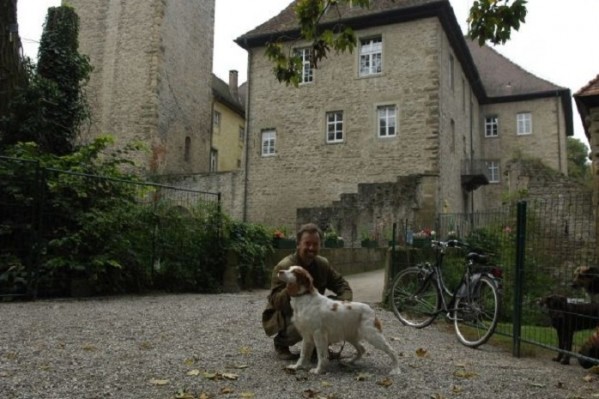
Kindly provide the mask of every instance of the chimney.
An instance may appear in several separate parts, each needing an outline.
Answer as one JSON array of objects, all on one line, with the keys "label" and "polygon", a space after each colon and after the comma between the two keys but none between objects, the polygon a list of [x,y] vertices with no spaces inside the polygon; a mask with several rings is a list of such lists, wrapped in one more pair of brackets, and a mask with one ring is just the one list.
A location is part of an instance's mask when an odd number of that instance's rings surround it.
[{"label": "chimney", "polygon": [[229,89],[231,94],[235,99],[235,100],[239,101],[238,86],[238,71],[236,70],[230,70],[229,73]]}]

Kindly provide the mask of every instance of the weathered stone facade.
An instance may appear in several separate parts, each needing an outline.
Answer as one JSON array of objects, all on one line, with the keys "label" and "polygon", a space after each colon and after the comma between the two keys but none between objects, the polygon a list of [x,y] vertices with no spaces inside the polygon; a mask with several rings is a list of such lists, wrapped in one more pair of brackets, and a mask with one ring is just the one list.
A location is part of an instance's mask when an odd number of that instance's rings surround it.
[{"label": "weathered stone facade", "polygon": [[[438,20],[431,18],[396,25],[391,25],[358,31],[358,37],[382,35],[384,48],[384,73],[368,78],[358,77],[356,54],[342,54],[323,62],[315,72],[314,83],[294,88],[279,84],[272,76],[272,66],[264,55],[264,48],[251,49],[249,57],[251,74],[250,91],[248,183],[248,220],[275,224],[295,224],[297,208],[328,206],[344,193],[357,193],[359,183],[386,183],[395,181],[400,176],[424,174],[435,176],[442,184],[437,185],[438,191],[428,193],[436,198],[430,202],[437,207],[440,194],[457,209],[464,207],[460,187],[460,160],[469,145],[469,138],[454,140],[454,146],[447,145],[449,120],[453,118],[460,131],[468,130],[470,106],[465,112],[452,109],[450,98],[454,96],[447,88],[449,78],[444,73],[450,51]],[[377,138],[376,106],[395,103],[399,110],[397,137]],[[339,110],[344,112],[344,142],[337,144],[327,144],[325,138],[325,112]],[[261,131],[276,128],[276,156],[261,157]],[[451,160],[443,155],[447,150],[459,155],[457,160]]]},{"label": "weathered stone facade", "polygon": [[209,168],[212,93],[211,88],[214,24],[214,0],[177,1],[173,0],[137,0],[119,1],[97,0],[72,0],[68,3],[73,6],[81,19],[80,40],[80,52],[89,55],[94,69],[87,91],[92,111],[92,124],[89,130],[82,132],[84,140],[103,134],[114,134],[117,138],[120,147],[134,140],[146,143],[149,151],[136,160],[141,168],[153,174],[172,173],[207,172]]},{"label": "weathered stone facade", "polygon": [[[265,56],[264,44],[283,31],[285,37],[293,36],[293,5],[236,41],[249,52],[247,171],[245,214],[247,220],[274,225],[294,226],[308,218],[322,219],[329,215],[326,223],[342,229],[341,234],[355,240],[361,215],[340,221],[344,200],[357,194],[356,204],[369,200],[360,187],[393,187],[399,180],[412,176],[427,176],[414,189],[413,195],[404,197],[407,202],[392,206],[406,211],[396,216],[392,208],[379,212],[366,211],[375,219],[366,225],[374,225],[382,215],[399,219],[413,217],[416,209],[422,220],[430,220],[439,212],[473,212],[501,205],[502,182],[476,189],[477,185],[466,187],[464,165],[496,160],[504,163],[519,150],[541,158],[561,173],[566,173],[565,138],[571,134],[571,111],[564,99],[568,91],[535,77],[488,49],[473,55],[458,26],[448,1],[399,1],[376,0],[369,9],[343,9],[341,13],[360,27],[354,31],[359,39],[381,38],[382,71],[367,77],[360,76],[360,47],[352,53],[335,54],[322,61],[313,72],[313,81],[295,88],[282,85],[273,77],[271,64]],[[397,107],[397,135],[381,138],[377,131],[377,106],[390,105]],[[343,114],[343,139],[334,143],[327,143],[327,113],[337,111]],[[530,112],[533,116],[533,134],[523,138],[515,136],[516,112]],[[484,138],[485,115],[497,113],[501,120],[501,135],[492,141]],[[262,135],[264,131],[274,132],[275,153],[264,156]],[[504,79],[514,79],[517,90],[506,92]],[[309,43],[287,42],[289,50],[305,47]],[[507,66],[508,76],[494,72]],[[485,68],[485,74],[479,75],[478,68]],[[415,207],[408,211],[407,203]]]}]

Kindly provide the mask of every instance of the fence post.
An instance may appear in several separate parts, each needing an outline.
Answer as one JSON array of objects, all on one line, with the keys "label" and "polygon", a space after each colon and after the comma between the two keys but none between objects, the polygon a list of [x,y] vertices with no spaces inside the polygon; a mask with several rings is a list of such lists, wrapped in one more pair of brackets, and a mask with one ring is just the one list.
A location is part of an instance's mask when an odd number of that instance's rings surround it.
[{"label": "fence post", "polygon": [[513,320],[513,356],[520,357],[521,341],[522,304],[522,291],[524,274],[525,252],[526,226],[526,217],[527,201],[519,201],[517,205],[516,257],[515,262],[514,289]]}]

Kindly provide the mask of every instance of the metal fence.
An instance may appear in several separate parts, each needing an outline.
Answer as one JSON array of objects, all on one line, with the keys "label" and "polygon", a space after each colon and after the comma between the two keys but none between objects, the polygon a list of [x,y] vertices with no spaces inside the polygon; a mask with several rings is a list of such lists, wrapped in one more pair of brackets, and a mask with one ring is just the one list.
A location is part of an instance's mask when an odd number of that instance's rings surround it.
[{"label": "metal fence", "polygon": [[[556,197],[531,199],[493,211],[470,214],[444,214],[438,216],[434,229],[435,237],[443,239],[449,236],[461,238],[490,254],[493,262],[503,267],[502,315],[496,333],[511,337],[514,355],[519,357],[523,343],[557,351],[563,361],[571,356],[596,362],[599,355],[599,347],[590,352],[592,334],[599,338],[599,292],[592,294],[592,288],[584,289],[583,284],[573,288],[573,280],[580,267],[597,267],[597,251],[596,212],[590,195],[561,195]],[[410,222],[403,221],[398,229],[395,241],[421,249],[419,255],[396,260],[413,262],[432,256],[429,232],[410,228]],[[566,304],[562,309],[553,304],[545,305],[555,299]],[[599,274],[586,279],[593,279],[595,286],[599,291]],[[573,338],[571,348],[567,338],[572,332]],[[399,269],[408,266],[400,264],[393,267]],[[558,332],[565,339],[558,339]],[[450,275],[453,270],[444,270]]]},{"label": "metal fence", "polygon": [[[158,271],[186,263],[200,263],[204,260],[189,247],[192,236],[198,232],[208,232],[214,237],[221,233],[220,218],[210,218],[210,212],[220,214],[220,194],[150,183],[118,179],[41,167],[36,162],[0,157],[0,296],[45,296],[78,294],[72,291],[85,289],[84,284],[72,285],[78,275],[92,276],[101,292],[116,292],[124,287],[100,287],[103,280],[108,284],[114,281],[141,286]],[[117,278],[106,273],[118,273]]]}]

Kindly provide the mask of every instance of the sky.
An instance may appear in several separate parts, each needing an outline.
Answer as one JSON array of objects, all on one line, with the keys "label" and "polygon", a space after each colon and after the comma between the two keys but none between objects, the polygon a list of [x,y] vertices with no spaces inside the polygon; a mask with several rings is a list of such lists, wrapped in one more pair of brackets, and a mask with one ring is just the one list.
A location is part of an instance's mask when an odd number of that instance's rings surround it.
[{"label": "sky", "polygon": [[[558,86],[569,88],[573,95],[599,74],[599,53],[596,49],[596,42],[599,37],[599,24],[596,19],[599,14],[599,0],[528,0],[528,13],[525,23],[518,32],[513,33],[510,41],[504,45],[494,47],[497,51],[527,71]],[[240,84],[247,79],[247,52],[232,41],[276,15],[289,4],[292,0],[215,0],[215,27],[213,72],[224,81],[228,81],[229,70],[238,70]],[[19,31],[25,54],[35,60],[37,56],[37,48],[46,12],[49,7],[60,5],[60,0],[18,0],[18,13]],[[474,0],[449,0],[464,33],[466,32],[468,11]],[[573,113],[575,137],[588,144],[577,109],[573,103]]]}]

